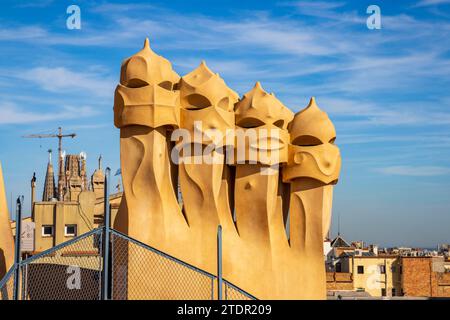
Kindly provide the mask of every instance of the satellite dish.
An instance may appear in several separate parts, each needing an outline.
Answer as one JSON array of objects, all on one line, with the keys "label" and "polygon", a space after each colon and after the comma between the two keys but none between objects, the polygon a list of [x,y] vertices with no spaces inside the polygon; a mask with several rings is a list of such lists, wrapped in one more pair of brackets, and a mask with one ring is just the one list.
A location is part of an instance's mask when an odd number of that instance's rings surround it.
[{"label": "satellite dish", "polygon": [[84,152],[79,153],[81,154],[79,155],[82,160],[86,160],[87,159],[87,155],[86,152],[82,151]]}]

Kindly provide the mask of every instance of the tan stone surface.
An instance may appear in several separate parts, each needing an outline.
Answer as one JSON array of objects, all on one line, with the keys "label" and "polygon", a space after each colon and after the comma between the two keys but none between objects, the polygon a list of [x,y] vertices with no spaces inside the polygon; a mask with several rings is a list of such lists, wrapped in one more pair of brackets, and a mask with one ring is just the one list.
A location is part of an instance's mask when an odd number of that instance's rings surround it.
[{"label": "tan stone surface", "polygon": [[2,167],[0,162],[0,280],[4,275],[12,266],[14,262],[14,243],[9,217],[9,213],[4,183]]},{"label": "tan stone surface", "polygon": [[[217,268],[216,233],[219,223],[223,228],[223,272],[224,278],[261,299],[326,299],[326,285],[322,241],[327,232],[331,213],[332,185],[337,182],[340,166],[339,150],[332,143],[335,136],[334,128],[325,113],[319,110],[314,101],[294,118],[292,126],[288,126],[294,114],[272,94],[266,93],[259,83],[239,101],[238,95],[227,86],[220,76],[209,69],[204,62],[178,82],[178,77],[167,60],[154,53],[146,40],[143,49],[122,64],[121,80],[116,90],[114,109],[115,126],[120,128],[121,160],[124,195],[114,224],[115,228],[145,243],[215,275]],[[178,166],[170,158],[175,143],[170,141],[173,128],[184,128],[191,136],[200,135],[204,138],[201,142],[177,140],[177,147],[187,147],[203,151],[203,155],[189,155],[186,148],[178,150],[182,161]],[[234,129],[257,132],[255,137],[247,137],[241,142],[237,139],[224,139],[223,134]],[[244,157],[227,164],[228,149],[238,143],[243,145]],[[130,256],[128,262],[128,276],[141,271],[138,259]],[[268,130],[276,133],[264,144],[261,135]],[[250,151],[257,153],[256,161],[244,163],[237,160],[249,160]],[[302,141],[303,137],[321,142],[306,146]],[[288,215],[290,220],[290,240],[285,230]],[[178,182],[181,188],[182,206],[177,200]],[[161,274],[161,280],[168,286],[175,284]],[[218,161],[212,163],[202,162],[206,155]],[[213,146],[227,148],[210,150],[205,148],[213,141]],[[219,141],[214,133],[222,133],[222,137]]]},{"label": "tan stone surface", "polygon": [[354,286],[353,282],[352,275],[351,273],[343,273],[327,272],[326,274],[326,278],[327,284],[326,282],[327,290],[330,291],[339,291],[343,290],[350,291],[354,290]]},{"label": "tan stone surface", "polygon": [[[94,213],[96,197],[94,191],[83,191],[79,193],[77,201],[67,201],[61,202],[57,201],[37,202],[34,204],[33,217],[33,221],[35,224],[35,251],[40,252],[44,251],[74,238],[73,236],[65,234],[65,225],[77,225],[76,232],[78,236],[88,232],[95,228]],[[47,225],[54,227],[52,236],[46,236],[42,235],[42,227]]]},{"label": "tan stone surface", "polygon": [[[289,146],[288,164],[283,171],[283,180],[286,182],[291,181],[293,188],[299,190],[292,194],[296,197],[294,201],[301,200],[303,208],[309,209],[313,212],[322,212],[320,218],[322,221],[322,234],[324,238],[327,235],[331,221],[331,216],[333,189],[332,185],[337,183],[340,171],[341,163],[341,158],[339,148],[334,145],[336,134],[334,126],[328,117],[326,113],[319,109],[313,97],[307,107],[295,115],[289,129],[291,142]],[[319,197],[323,198],[322,202],[317,200],[310,204],[305,205],[301,199],[302,195],[311,197],[313,193],[319,193]],[[305,185],[315,184],[318,186],[305,189]]]}]

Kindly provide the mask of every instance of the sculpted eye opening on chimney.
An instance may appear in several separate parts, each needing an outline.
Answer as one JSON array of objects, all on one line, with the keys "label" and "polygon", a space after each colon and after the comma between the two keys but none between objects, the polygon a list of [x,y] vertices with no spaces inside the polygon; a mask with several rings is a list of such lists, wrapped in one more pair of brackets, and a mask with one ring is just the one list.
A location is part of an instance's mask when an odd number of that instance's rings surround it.
[{"label": "sculpted eye opening on chimney", "polygon": [[126,85],[127,87],[132,88],[140,88],[148,85],[149,84],[145,81],[141,79],[137,78],[133,78],[128,80],[127,79]]},{"label": "sculpted eye opening on chimney", "polygon": [[159,82],[159,86],[163,88],[164,89],[168,90],[172,90],[172,83],[169,81],[165,81],[160,83]]},{"label": "sculpted eye opening on chimney", "polygon": [[245,128],[254,128],[259,127],[264,125],[264,122],[258,119],[249,117],[247,118],[242,119],[236,124],[240,127]]},{"label": "sculpted eye opening on chimney", "polygon": [[201,109],[209,107],[212,105],[210,101],[205,97],[203,95],[197,94],[192,94],[186,97],[188,105],[190,106],[186,109],[192,110]]},{"label": "sculpted eye opening on chimney", "polygon": [[279,128],[282,129],[284,125],[284,120],[280,119],[280,120],[275,121],[273,124]]},{"label": "sculpted eye opening on chimney", "polygon": [[323,144],[321,143],[323,142],[319,139],[313,136],[307,135],[301,135],[293,140],[292,143],[293,144],[299,146],[307,147],[308,146],[315,146]]}]

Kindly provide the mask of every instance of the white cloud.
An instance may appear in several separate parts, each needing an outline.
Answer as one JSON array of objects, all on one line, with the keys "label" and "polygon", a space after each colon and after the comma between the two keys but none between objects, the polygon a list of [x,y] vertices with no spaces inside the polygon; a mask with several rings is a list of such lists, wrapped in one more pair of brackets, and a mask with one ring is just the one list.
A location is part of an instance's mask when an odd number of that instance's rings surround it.
[{"label": "white cloud", "polygon": [[2,113],[2,117],[0,119],[0,125],[11,124],[24,124],[50,121],[74,119],[93,116],[97,113],[91,106],[79,106],[75,107],[71,106],[61,106],[58,110],[42,112],[31,111],[27,111],[13,103],[5,102],[0,105],[0,109]]},{"label": "white cloud", "polygon": [[435,176],[446,175],[450,174],[450,167],[432,166],[410,166],[404,165],[406,166],[392,166],[388,167],[380,168],[376,171],[389,175],[413,176],[421,177],[430,176]]},{"label": "white cloud", "polygon": [[[346,13],[344,3],[302,1],[287,4],[304,11],[308,10],[330,14],[339,13],[333,17],[344,23],[337,23],[329,17],[306,22],[294,16],[273,16],[266,12],[251,13],[244,15],[236,14],[232,20],[195,14],[184,14],[147,5],[130,5],[127,10],[121,5],[106,3],[91,7],[106,19],[102,26],[85,30],[77,36],[69,37],[34,26],[37,36],[31,39],[27,30],[20,28],[11,28],[6,32],[0,32],[0,37],[50,45],[98,46],[132,46],[137,51],[144,36],[149,35],[153,46],[157,52],[161,49],[172,52],[175,67],[192,68],[206,55],[214,53],[214,59],[207,59],[213,70],[221,73],[229,85],[241,93],[246,92],[256,80],[262,80],[264,86],[275,93],[290,107],[300,105],[299,109],[306,105],[308,96],[316,96],[321,106],[332,115],[339,117],[351,116],[350,122],[353,127],[367,127],[385,125],[403,125],[450,124],[449,103],[437,104],[438,108],[428,109],[428,104],[437,103],[429,96],[412,104],[407,101],[398,101],[391,103],[380,103],[378,97],[408,96],[415,87],[424,92],[431,87],[436,91],[450,84],[447,76],[450,72],[450,60],[445,53],[449,48],[450,24],[417,19],[405,14],[394,16],[383,15],[383,33],[368,31],[362,18],[360,30],[349,30],[344,18]],[[87,70],[79,71],[64,68],[38,67],[25,72],[22,78],[36,83],[47,91],[56,92],[72,91],[85,92],[100,97],[109,97],[118,79],[106,79],[95,72]],[[141,11],[151,7],[152,15],[135,16]],[[232,53],[226,58],[221,58],[222,53]]]},{"label": "white cloud", "polygon": [[431,147],[441,148],[450,146],[450,134],[447,132],[441,132],[443,133],[425,134],[423,133],[419,135],[400,134],[338,134],[338,141],[340,145],[361,144],[370,144],[372,143],[380,145],[380,143],[390,143],[395,142],[397,146],[399,142],[408,146],[416,146],[417,144],[421,144],[421,149]]},{"label": "white cloud", "polygon": [[55,1],[53,0],[41,0],[37,1],[24,1],[19,4],[16,5],[17,8],[42,8],[47,7],[53,3]]},{"label": "white cloud", "polygon": [[414,7],[425,7],[439,5],[446,4],[450,4],[450,0],[422,0],[415,4]]},{"label": "white cloud", "polygon": [[96,74],[70,70],[64,67],[58,67],[54,68],[48,67],[37,67],[30,70],[16,73],[19,78],[33,82],[37,84],[46,91],[62,93],[67,91],[71,92],[75,91],[80,92],[85,92],[100,97],[104,97],[111,96],[114,89],[115,83],[113,80],[101,77]]},{"label": "white cloud", "polygon": [[104,3],[99,5],[98,5],[91,9],[90,11],[104,14],[121,14],[124,12],[136,11],[141,12],[144,10],[150,10],[155,8],[155,6],[148,4],[129,3],[125,4],[109,3]]},{"label": "white cloud", "polygon": [[362,24],[365,23],[365,17],[359,15],[355,12],[347,12],[342,9],[346,3],[344,2],[335,2],[313,1],[299,1],[297,2],[293,2],[283,3],[285,5],[293,7],[296,11],[302,15],[325,19],[337,22],[346,24],[347,23],[358,23]]},{"label": "white cloud", "polygon": [[78,130],[92,129],[107,128],[111,128],[111,123],[97,123],[93,124],[85,124],[67,125],[65,126],[65,130],[71,130],[69,131]]},{"label": "white cloud", "polygon": [[[303,90],[311,93],[310,96],[316,95],[316,99],[318,106],[328,114],[340,129],[356,129],[360,132],[365,129],[380,126],[417,126],[446,125],[450,124],[450,115],[447,111],[450,107],[448,102],[438,99],[428,100],[413,102],[402,102],[382,103],[365,99],[332,98],[333,94],[323,94],[324,90],[312,87],[307,88],[302,87]],[[300,99],[299,95],[288,94],[282,101],[292,109],[298,111],[306,107],[308,98]],[[288,86],[288,91],[295,92],[295,87]],[[298,108],[299,101],[303,101]]]},{"label": "white cloud", "polygon": [[4,26],[0,26],[0,41],[30,41],[34,42],[37,39],[42,39],[53,36],[45,28],[38,26],[30,26],[19,26],[11,28],[8,28]]},{"label": "white cloud", "polygon": [[317,1],[299,1],[301,2],[292,3],[288,3],[288,5],[291,5],[296,6],[299,8],[305,9],[326,10],[330,10],[334,9],[339,8],[345,5],[345,3],[343,2],[332,2],[334,3],[329,2]]}]

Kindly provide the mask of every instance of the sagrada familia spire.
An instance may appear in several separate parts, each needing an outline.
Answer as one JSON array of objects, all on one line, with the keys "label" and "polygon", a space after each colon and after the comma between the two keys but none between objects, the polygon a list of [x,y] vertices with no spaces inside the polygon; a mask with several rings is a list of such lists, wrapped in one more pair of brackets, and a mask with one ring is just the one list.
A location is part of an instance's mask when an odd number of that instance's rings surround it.
[{"label": "sagrada familia spire", "polygon": [[42,201],[52,201],[57,199],[61,201],[77,201],[79,194],[83,191],[93,188],[99,184],[103,185],[103,181],[97,181],[100,179],[104,179],[102,173],[98,172],[92,177],[96,182],[94,183],[87,178],[86,157],[85,153],[83,151],[80,155],[74,154],[66,155],[63,161],[61,161],[64,169],[63,174],[58,176],[58,185],[62,185],[62,198],[58,199],[58,190],[56,189],[55,176],[52,161],[52,150],[49,150],[49,157],[47,165]]},{"label": "sagrada familia spire", "polygon": [[[147,39],[143,49],[123,62],[119,84],[115,92],[114,109],[114,124],[120,131],[121,164],[124,193],[114,228],[149,245],[210,273],[215,273],[217,266],[216,236],[219,224],[223,230],[223,276],[227,280],[260,299],[325,299],[326,285],[323,251],[323,242],[330,226],[333,186],[337,183],[341,164],[339,149],[334,144],[336,136],[334,125],[312,98],[307,107],[294,115],[274,94],[266,92],[259,82],[241,98],[215,73],[203,61],[195,70],[181,77],[175,73],[169,61],[153,52]],[[138,258],[130,254],[125,267],[129,276],[142,271]],[[177,279],[169,279],[153,269],[148,271],[166,286],[172,286]],[[178,182],[184,202],[181,207],[177,199]],[[141,292],[151,288],[151,284],[144,281],[140,284]],[[133,298],[133,291],[129,283],[128,298]],[[161,298],[170,298],[161,291]]]},{"label": "sagrada familia spire", "polygon": [[56,191],[55,182],[54,171],[52,163],[52,149],[47,152],[49,153],[49,157],[47,166],[45,179],[44,186],[42,201],[51,201],[52,199],[56,198]]}]

